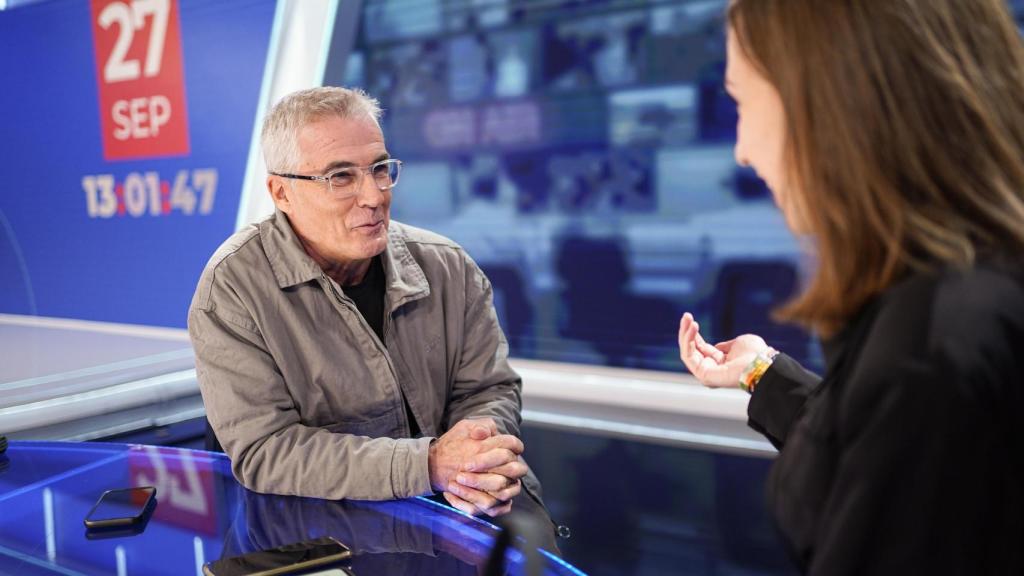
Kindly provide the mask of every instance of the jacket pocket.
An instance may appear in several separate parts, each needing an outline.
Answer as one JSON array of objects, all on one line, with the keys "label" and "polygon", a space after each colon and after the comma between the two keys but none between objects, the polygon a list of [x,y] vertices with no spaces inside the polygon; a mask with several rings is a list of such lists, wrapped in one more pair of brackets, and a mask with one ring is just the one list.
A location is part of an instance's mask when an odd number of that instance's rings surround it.
[{"label": "jacket pocket", "polygon": [[324,427],[330,432],[375,438],[380,437],[391,437],[393,431],[397,424],[397,418],[393,411],[389,411],[379,416],[364,420],[357,420],[341,421],[330,424]]}]

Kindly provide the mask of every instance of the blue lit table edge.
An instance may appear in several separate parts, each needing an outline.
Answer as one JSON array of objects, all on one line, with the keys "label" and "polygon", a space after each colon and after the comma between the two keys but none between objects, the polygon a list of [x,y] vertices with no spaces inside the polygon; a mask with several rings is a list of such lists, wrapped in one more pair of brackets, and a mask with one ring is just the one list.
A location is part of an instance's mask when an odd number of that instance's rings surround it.
[{"label": "blue lit table edge", "polygon": [[[97,442],[66,442],[19,440],[10,442],[7,453],[0,455],[0,480],[12,460],[27,452],[32,456],[56,454],[60,452],[86,456],[92,455],[91,461],[76,465],[72,464],[65,470],[32,480],[26,484],[5,489],[0,483],[0,504],[82,473],[102,468],[127,458],[132,454],[143,454],[147,451],[156,451],[165,456],[179,457],[188,456],[209,462],[218,474],[240,490],[255,495],[239,485],[230,471],[230,462],[224,454],[203,450],[144,445]],[[386,507],[415,505],[429,508],[430,514],[455,520],[471,530],[459,530],[460,535],[471,537],[479,544],[490,545],[499,529],[496,525],[481,518],[471,516],[445,505],[424,497],[416,497],[405,500],[376,502],[366,501],[352,501],[360,506],[373,507]],[[548,562],[549,569],[553,568],[560,574],[581,575],[585,573],[558,557],[541,548],[540,552]],[[511,558],[521,562],[521,556],[513,551]],[[267,495],[256,495],[260,497],[274,497]]]}]

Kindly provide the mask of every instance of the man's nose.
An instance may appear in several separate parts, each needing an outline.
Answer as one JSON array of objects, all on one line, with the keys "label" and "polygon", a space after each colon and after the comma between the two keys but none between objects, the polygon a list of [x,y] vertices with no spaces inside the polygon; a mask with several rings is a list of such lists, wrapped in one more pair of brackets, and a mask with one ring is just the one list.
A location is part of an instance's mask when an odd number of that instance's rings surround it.
[{"label": "man's nose", "polygon": [[385,194],[377,185],[373,177],[365,172],[363,172],[358,182],[357,201],[360,206],[369,207],[375,207],[383,202]]}]

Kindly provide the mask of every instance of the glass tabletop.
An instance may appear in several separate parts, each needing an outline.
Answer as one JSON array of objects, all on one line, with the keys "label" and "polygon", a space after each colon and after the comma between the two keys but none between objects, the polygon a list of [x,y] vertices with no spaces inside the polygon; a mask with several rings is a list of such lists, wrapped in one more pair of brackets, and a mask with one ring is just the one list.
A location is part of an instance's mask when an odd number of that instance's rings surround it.
[{"label": "glass tabletop", "polygon": [[[468,516],[426,498],[382,502],[340,501],[258,494],[242,488],[231,474],[229,460],[219,453],[152,446],[94,443],[12,442],[6,454],[0,457],[0,574],[135,575],[202,574],[202,564],[222,558],[330,535],[350,547],[354,553],[349,565],[355,575],[408,574],[481,575],[498,529],[486,521]],[[96,533],[87,533],[82,521],[104,490],[137,486],[156,486],[158,505],[142,534],[96,538]],[[575,575],[583,573],[543,550],[546,575]],[[512,552],[510,574],[521,573],[522,556]]]}]

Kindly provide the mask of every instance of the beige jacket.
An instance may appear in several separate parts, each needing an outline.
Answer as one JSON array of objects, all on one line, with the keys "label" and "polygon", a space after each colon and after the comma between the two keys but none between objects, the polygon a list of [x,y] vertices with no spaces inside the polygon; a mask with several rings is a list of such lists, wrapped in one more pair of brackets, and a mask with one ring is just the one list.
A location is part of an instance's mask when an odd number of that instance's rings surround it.
[{"label": "beige jacket", "polygon": [[[317,497],[381,500],[431,493],[427,466],[429,441],[462,419],[475,416],[493,417],[502,433],[519,434],[522,382],[507,362],[508,347],[493,308],[490,282],[462,248],[444,237],[392,221],[383,260],[386,279],[384,346],[340,287],[303,250],[284,213],[278,213],[235,234],[218,249],[205,268],[190,307],[188,325],[195,352],[198,379],[211,426],[232,462],[233,473],[244,486],[259,492]],[[406,395],[424,436],[412,439],[401,395]],[[532,494],[540,496],[532,473],[525,483]]]}]

